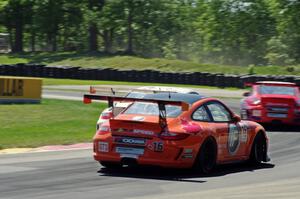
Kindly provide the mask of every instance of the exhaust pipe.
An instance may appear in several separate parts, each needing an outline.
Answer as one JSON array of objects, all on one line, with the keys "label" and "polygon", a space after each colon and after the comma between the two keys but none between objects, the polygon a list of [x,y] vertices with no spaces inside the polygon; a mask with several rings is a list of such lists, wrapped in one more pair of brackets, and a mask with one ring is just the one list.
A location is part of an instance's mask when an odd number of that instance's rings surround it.
[{"label": "exhaust pipe", "polygon": [[133,166],[137,166],[137,160],[134,158],[122,158],[121,162],[123,166],[124,165],[129,166],[129,167]]}]

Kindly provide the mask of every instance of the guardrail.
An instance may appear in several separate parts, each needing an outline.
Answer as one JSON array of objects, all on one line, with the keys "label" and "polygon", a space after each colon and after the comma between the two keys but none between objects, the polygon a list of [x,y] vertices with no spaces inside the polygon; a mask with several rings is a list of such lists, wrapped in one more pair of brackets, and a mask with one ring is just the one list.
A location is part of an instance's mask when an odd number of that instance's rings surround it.
[{"label": "guardrail", "polygon": [[48,66],[40,64],[17,64],[13,65],[0,65],[0,75],[7,76],[20,76],[35,77],[60,78],[90,80],[101,80],[120,81],[158,83],[181,84],[216,86],[221,88],[230,87],[244,88],[244,82],[269,81],[277,81],[292,82],[297,83],[300,87],[300,76],[285,76],[263,75],[231,75],[218,73],[196,72],[183,73],[163,72],[152,70],[120,70],[108,68],[102,69],[86,68],[66,66]]}]

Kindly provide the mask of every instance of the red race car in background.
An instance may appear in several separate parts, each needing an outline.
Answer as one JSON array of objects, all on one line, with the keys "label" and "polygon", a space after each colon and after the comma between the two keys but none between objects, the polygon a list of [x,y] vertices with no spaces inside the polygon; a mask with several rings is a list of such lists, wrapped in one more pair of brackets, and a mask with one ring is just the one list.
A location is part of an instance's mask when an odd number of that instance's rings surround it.
[{"label": "red race car in background", "polygon": [[281,82],[266,81],[262,81],[247,85],[252,86],[251,92],[244,93],[245,98],[241,102],[241,119],[249,120],[261,123],[284,124],[296,125],[300,125],[300,95],[299,88],[295,83]]},{"label": "red race car in background", "polygon": [[221,164],[251,160],[252,163],[258,164],[269,161],[267,153],[268,149],[268,139],[264,128],[260,125],[251,121],[241,121],[240,117],[232,112],[229,108],[220,101],[213,98],[207,98],[199,95],[178,93],[157,93],[145,95],[142,99],[125,97],[107,96],[103,96],[90,94],[84,95],[84,103],[90,103],[94,100],[107,100],[113,110],[115,102],[129,101],[133,102],[125,108],[122,112],[103,123],[97,131],[93,139],[94,147],[94,159],[102,165],[106,167],[112,167],[135,164],[144,165],[152,165],[164,167],[183,168],[194,168],[205,173],[210,172],[216,164]]}]

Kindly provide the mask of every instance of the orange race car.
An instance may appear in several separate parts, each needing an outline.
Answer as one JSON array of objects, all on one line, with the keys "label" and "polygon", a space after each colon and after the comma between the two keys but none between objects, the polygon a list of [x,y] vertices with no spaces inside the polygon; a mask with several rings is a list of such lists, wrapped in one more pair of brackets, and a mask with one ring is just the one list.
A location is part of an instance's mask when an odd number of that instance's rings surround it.
[{"label": "orange race car", "polygon": [[268,139],[264,128],[260,125],[251,121],[243,121],[219,100],[212,98],[207,98],[199,95],[176,93],[158,93],[156,94],[147,94],[141,99],[110,96],[103,96],[90,94],[84,95],[84,103],[91,103],[92,100],[108,100],[110,108],[114,106],[114,102],[119,102],[124,100],[133,102],[127,108],[101,125],[94,137],[94,159],[106,167],[112,167],[135,164],[142,165],[154,165],[163,167],[186,168],[194,168],[204,173],[210,172],[216,164],[221,164],[244,161],[248,160],[256,164],[269,161],[267,150],[268,150]]}]

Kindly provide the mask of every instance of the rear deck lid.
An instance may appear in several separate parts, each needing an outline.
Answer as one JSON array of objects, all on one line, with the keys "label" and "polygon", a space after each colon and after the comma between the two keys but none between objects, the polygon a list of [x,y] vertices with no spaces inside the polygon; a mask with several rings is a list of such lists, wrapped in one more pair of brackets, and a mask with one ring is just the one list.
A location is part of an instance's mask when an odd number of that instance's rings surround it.
[{"label": "rear deck lid", "polygon": [[110,122],[110,126],[112,133],[112,135],[124,136],[141,137],[146,137],[148,138],[153,137],[158,135],[162,130],[161,126],[158,121],[159,121],[158,116],[152,116],[132,115],[119,115],[119,117],[110,119],[109,122]]}]

